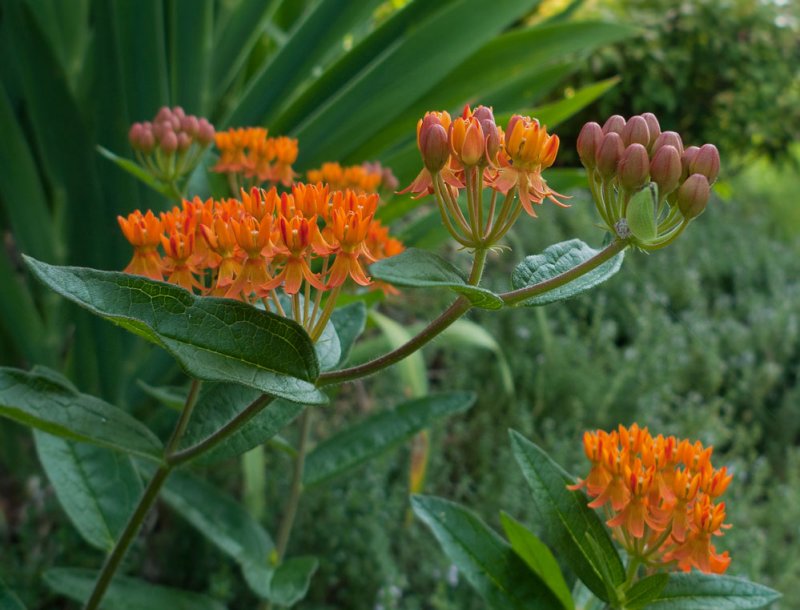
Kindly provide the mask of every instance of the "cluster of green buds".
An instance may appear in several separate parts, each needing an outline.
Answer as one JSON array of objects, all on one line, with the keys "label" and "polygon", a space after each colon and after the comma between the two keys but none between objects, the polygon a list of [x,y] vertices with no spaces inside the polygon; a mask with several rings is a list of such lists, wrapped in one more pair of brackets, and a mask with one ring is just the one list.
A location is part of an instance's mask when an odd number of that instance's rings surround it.
[{"label": "cluster of green buds", "polygon": [[680,135],[672,131],[661,131],[657,118],[651,112],[626,119],[619,115],[611,116],[602,127],[593,121],[584,125],[578,138],[577,147],[581,162],[587,170],[591,191],[599,213],[609,230],[619,238],[630,240],[642,249],[651,250],[666,246],[679,236],[691,220],[703,212],[710,197],[710,190],[719,173],[720,159],[717,148],[712,144],[685,148]]},{"label": "cluster of green buds", "polygon": [[172,184],[191,173],[198,164],[203,153],[214,140],[215,130],[213,126],[207,119],[189,115],[179,106],[172,108],[164,106],[158,112],[153,121],[135,122],[129,130],[129,141],[140,165],[157,179],[167,184]]}]

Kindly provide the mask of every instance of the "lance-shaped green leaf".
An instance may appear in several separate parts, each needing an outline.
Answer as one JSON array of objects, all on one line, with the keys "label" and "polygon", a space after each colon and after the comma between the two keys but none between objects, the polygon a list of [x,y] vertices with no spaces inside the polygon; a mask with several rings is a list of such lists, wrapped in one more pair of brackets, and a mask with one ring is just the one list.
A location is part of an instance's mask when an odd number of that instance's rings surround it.
[{"label": "lance-shaped green leaf", "polygon": [[364,330],[366,325],[367,311],[366,306],[362,301],[358,301],[345,306],[335,309],[331,317],[331,321],[339,338],[340,348],[340,356],[337,365],[343,365],[348,359],[353,346],[358,338]]},{"label": "lance-shaped green leaf", "polygon": [[616,587],[625,581],[625,572],[622,562],[602,522],[593,510],[588,507],[586,498],[581,492],[568,490],[567,486],[575,481],[540,448],[515,431],[511,431],[512,448],[516,459],[530,488],[539,519],[538,524],[542,532],[559,555],[564,558],[580,579],[599,597],[605,601],[614,601]]},{"label": "lance-shaped green leaf", "polygon": [[669,579],[669,575],[665,573],[658,573],[645,577],[634,584],[625,594],[624,607],[629,610],[638,610],[649,607],[650,603],[659,596],[665,587]]},{"label": "lance-shaped green leaf", "polygon": [[290,320],[235,300],[195,296],[180,287],[134,275],[83,268],[53,266],[25,257],[30,269],[42,282],[61,295],[83,307],[162,347],[174,357],[188,374],[203,380],[238,383],[268,394],[307,404],[325,403],[325,397],[312,384],[319,374],[319,367],[313,343],[301,326]]},{"label": "lance-shaped green leaf", "polygon": [[513,549],[517,554],[542,580],[553,592],[566,610],[574,610],[574,603],[570,592],[557,561],[547,546],[534,534],[523,525],[505,512],[501,512],[501,523],[505,533]]},{"label": "lance-shaped green leaf", "polygon": [[[547,248],[540,254],[527,256],[513,271],[512,282],[514,290],[542,283],[569,271],[575,267],[596,256],[599,252],[578,239],[574,239],[555,244]],[[620,269],[625,252],[621,252],[592,270],[563,285],[525,300],[521,305],[530,306],[544,305],[570,298],[586,291],[609,279]]]},{"label": "lance-shaped green leaf", "polygon": [[691,572],[670,574],[668,583],[659,596],[645,607],[649,610],[756,610],[767,606],[781,597],[779,593],[765,586],[740,578]]},{"label": "lance-shaped green leaf", "polygon": [[192,474],[185,472],[176,472],[168,480],[161,494],[163,500],[219,549],[243,566],[252,565],[266,565],[274,546],[273,541],[261,525],[256,522],[239,502],[213,485]]},{"label": "lance-shaped green leaf", "polygon": [[340,339],[332,322],[328,321],[321,335],[315,344],[316,351],[320,369],[324,371],[330,370],[336,367],[340,361],[341,357],[341,348]]},{"label": "lance-shaped green leaf", "polygon": [[370,274],[375,278],[398,286],[417,287],[436,287],[447,288],[468,298],[474,306],[487,309],[502,309],[503,299],[486,289],[468,284],[466,276],[453,265],[441,257],[431,252],[414,248],[410,248],[398,255],[378,261],[370,266]]},{"label": "lance-shaped green leaf", "polygon": [[181,411],[185,404],[188,392],[188,388],[183,387],[169,386],[155,387],[141,380],[137,380],[137,385],[149,396],[169,408],[177,411]]},{"label": "lance-shaped green leaf", "polygon": [[412,506],[415,513],[431,530],[450,561],[454,563],[472,586],[493,610],[562,610],[562,604],[553,592],[525,564],[509,546],[474,513],[455,503],[437,497],[416,495],[412,497]]},{"label": "lance-shaped green leaf", "polygon": [[463,392],[433,394],[404,403],[391,410],[377,413],[320,443],[306,458],[303,480],[305,487],[313,486],[351,469],[395,447],[440,419],[467,410],[475,401],[475,394]]},{"label": "lance-shaped green leaf", "polygon": [[[121,576],[116,576],[110,585],[103,599],[102,606],[103,610],[141,610],[145,607],[149,610],[226,610],[222,603],[203,595],[150,584],[140,580]],[[54,591],[79,602],[85,602],[92,593],[97,576],[94,570],[70,568],[53,568],[44,573],[44,582]]]},{"label": "lance-shaped green leaf", "polygon": [[121,169],[142,182],[157,192],[168,198],[173,198],[173,192],[169,185],[162,182],[145,169],[133,161],[129,159],[119,156],[98,144],[97,149],[101,155],[115,164]]},{"label": "lance-shaped green leaf", "polygon": [[34,428],[75,441],[81,441],[127,453],[160,460],[162,445],[158,438],[145,426],[123,411],[93,396],[81,393],[69,384],[60,382],[57,374],[41,369],[29,372],[8,368],[0,368],[0,415]]},{"label": "lance-shaped green leaf", "polygon": [[[202,389],[189,424],[178,449],[186,449],[204,440],[235,419],[241,417],[246,408],[260,396],[260,392],[235,384],[206,384]],[[208,463],[235,457],[265,442],[277,434],[290,423],[303,409],[303,405],[293,402],[277,399],[267,404],[246,423],[224,441],[197,459],[198,463]]]},{"label": "lance-shaped green leaf", "polygon": [[84,443],[74,443],[36,430],[34,435],[38,456],[62,506],[73,524],[85,540],[94,547],[107,551],[111,549],[136,507],[142,492],[142,484],[129,456]]},{"label": "lance-shaped green leaf", "polygon": [[0,610],[25,610],[24,606],[17,596],[8,588],[2,580],[0,580]]}]

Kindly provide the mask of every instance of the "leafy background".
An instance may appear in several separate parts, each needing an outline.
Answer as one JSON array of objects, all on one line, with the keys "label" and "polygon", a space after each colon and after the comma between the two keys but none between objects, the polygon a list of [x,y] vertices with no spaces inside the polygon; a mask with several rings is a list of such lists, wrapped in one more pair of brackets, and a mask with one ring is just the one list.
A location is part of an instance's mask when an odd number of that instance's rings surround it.
[{"label": "leafy background", "polygon": [[[776,123],[775,106],[748,77],[731,78],[723,102],[706,107],[704,97],[690,97],[714,70],[694,72],[669,86],[674,103],[653,82],[681,67],[750,47],[713,34],[709,20],[757,40],[782,41],[798,27],[785,7],[786,24],[745,10],[781,10],[780,3],[683,2],[675,20],[660,24],[658,6],[631,0],[598,3],[449,0],[444,2],[335,2],[220,0],[109,1],[1,0],[0,10],[0,159],[0,285],[0,365],[46,364],[61,370],[84,392],[99,394],[165,434],[175,416],[142,388],[183,383],[166,355],[89,316],[34,283],[22,268],[21,252],[48,262],[120,269],[129,255],[114,218],[137,207],[158,209],[172,204],[139,184],[95,152],[96,144],[126,155],[128,125],[168,102],[210,117],[218,127],[258,122],[300,138],[300,169],[331,159],[353,162],[379,158],[407,181],[418,168],[412,133],[417,117],[430,107],[457,110],[467,100],[493,104],[498,114],[531,109],[569,141],[580,125],[567,119],[599,98],[583,119],[655,109],[666,127],[689,131],[694,141],[718,141],[728,170],[719,198],[676,246],[654,256],[632,255],[611,283],[565,304],[523,311],[477,312],[425,351],[425,368],[415,361],[340,392],[333,407],[316,420],[314,436],[319,439],[384,407],[388,397],[432,390],[480,390],[476,406],[433,430],[426,491],[467,504],[498,530],[500,508],[530,524],[529,498],[511,457],[506,430],[511,426],[543,446],[574,471],[582,467],[579,439],[584,428],[636,421],[661,431],[702,438],[737,472],[728,506],[733,529],[724,540],[734,557],[732,570],[784,592],[781,607],[792,608],[800,600],[797,522],[800,518],[799,307],[796,152],[797,123],[788,104]],[[350,476],[321,484],[304,498],[292,547],[295,555],[314,554],[322,561],[303,608],[482,608],[422,525],[408,520],[408,475],[414,445],[407,445]],[[46,481],[54,458],[35,454],[29,433],[2,419],[0,433],[0,575],[32,609],[66,605],[43,583],[42,572],[56,564],[96,569],[101,555],[88,550]],[[165,499],[126,562],[131,573],[164,585],[202,593],[234,609],[256,605],[233,562],[196,534]],[[545,207],[537,221],[523,220],[508,240],[513,253],[490,259],[489,287],[503,288],[518,257],[574,236],[599,244],[588,199],[579,188],[569,211]],[[232,459],[195,473],[243,502],[272,531],[289,484],[290,456],[270,446],[264,453],[269,476],[255,498],[245,464]],[[411,245],[436,248],[458,265],[464,256],[446,248],[429,210],[397,197],[384,212]],[[797,89],[797,65],[776,41],[764,53],[727,60],[789,95]],[[380,312],[410,327],[446,305],[446,296],[423,290],[381,304]],[[351,360],[365,359],[403,336],[383,315],[371,315],[371,327]],[[567,155],[551,179],[561,189],[581,184]],[[676,31],[716,42],[715,56],[673,37]],[[635,26],[609,23],[628,19],[628,4],[636,4]],[[201,194],[210,187],[198,174],[191,185]]]}]

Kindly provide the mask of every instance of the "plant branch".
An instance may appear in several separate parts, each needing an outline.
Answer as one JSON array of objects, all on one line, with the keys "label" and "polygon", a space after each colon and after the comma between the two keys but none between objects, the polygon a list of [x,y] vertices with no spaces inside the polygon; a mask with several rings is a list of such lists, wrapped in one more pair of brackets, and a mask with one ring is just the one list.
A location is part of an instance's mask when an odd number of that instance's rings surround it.
[{"label": "plant branch", "polygon": [[283,559],[287,548],[303,489],[302,482],[304,466],[308,443],[311,419],[311,411],[307,406],[301,417],[300,426],[300,438],[294,465],[293,477],[291,482],[290,493],[279,529],[276,544],[276,548],[279,562]]}]

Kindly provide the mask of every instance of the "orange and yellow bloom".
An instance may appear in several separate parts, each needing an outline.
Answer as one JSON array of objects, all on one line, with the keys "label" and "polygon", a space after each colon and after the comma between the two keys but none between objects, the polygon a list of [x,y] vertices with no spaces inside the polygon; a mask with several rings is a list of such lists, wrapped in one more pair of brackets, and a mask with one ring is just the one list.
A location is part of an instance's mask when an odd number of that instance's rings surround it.
[{"label": "orange and yellow bloom", "polygon": [[686,571],[696,568],[704,572],[724,573],[730,562],[728,552],[718,553],[712,541],[730,527],[725,521],[725,503],[716,501],[726,490],[732,479],[726,468],[715,469],[711,462],[713,448],[672,437],[652,436],[647,429],[634,424],[628,428],[621,426],[612,432],[598,431],[585,433],[583,441],[585,453],[592,466],[587,477],[571,488],[585,490],[592,500],[588,506],[605,509],[608,524],[617,540],[629,554],[651,568],[674,567]]}]

